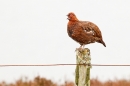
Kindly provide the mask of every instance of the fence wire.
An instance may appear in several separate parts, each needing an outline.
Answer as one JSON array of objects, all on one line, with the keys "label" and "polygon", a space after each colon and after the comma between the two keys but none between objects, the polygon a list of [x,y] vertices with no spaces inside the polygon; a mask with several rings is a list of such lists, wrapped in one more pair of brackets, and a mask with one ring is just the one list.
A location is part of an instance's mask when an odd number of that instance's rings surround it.
[{"label": "fence wire", "polygon": [[84,65],[97,66],[130,66],[130,64],[0,64],[0,67],[4,67],[15,66],[64,66],[77,65]]}]

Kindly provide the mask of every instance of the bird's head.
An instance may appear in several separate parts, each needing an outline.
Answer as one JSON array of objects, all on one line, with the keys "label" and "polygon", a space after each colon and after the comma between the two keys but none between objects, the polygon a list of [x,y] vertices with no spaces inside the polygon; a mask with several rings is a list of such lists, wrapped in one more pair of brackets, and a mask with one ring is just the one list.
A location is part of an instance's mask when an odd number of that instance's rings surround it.
[{"label": "bird's head", "polygon": [[77,17],[76,16],[73,12],[70,12],[70,14],[69,12],[67,16],[69,17],[67,19],[70,21],[78,21]]}]

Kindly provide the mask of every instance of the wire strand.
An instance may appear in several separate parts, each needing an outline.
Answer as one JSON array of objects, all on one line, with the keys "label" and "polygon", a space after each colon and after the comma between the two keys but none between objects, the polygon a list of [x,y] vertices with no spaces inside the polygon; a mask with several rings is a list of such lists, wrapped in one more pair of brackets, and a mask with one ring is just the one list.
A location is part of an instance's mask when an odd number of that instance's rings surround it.
[{"label": "wire strand", "polygon": [[[0,67],[4,67],[15,66],[64,66],[77,65],[86,65],[84,64],[0,64]],[[130,64],[91,64],[91,66],[130,66]],[[90,64],[85,64],[88,65]]]}]

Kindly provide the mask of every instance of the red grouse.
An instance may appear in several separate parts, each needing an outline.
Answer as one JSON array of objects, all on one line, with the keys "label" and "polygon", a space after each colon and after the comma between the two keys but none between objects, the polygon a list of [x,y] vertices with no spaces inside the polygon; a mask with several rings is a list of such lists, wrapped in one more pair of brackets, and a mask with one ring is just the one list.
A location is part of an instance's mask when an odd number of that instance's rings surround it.
[{"label": "red grouse", "polygon": [[91,22],[87,21],[79,21],[76,16],[73,12],[70,12],[67,16],[69,17],[67,18],[69,21],[67,26],[67,30],[69,37],[70,37],[81,45],[80,47],[83,47],[87,44],[93,43],[97,42],[103,44],[106,48],[106,45],[104,41],[103,42],[102,34],[98,27],[98,26]]}]

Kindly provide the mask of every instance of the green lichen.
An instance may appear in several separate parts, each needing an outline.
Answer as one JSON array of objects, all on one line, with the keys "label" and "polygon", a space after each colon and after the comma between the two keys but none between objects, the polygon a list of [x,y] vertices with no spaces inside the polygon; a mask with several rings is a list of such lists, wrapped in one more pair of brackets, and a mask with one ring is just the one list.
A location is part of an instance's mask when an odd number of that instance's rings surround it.
[{"label": "green lichen", "polygon": [[76,65],[75,74],[75,82],[77,86],[78,86],[79,73],[79,65]]}]

